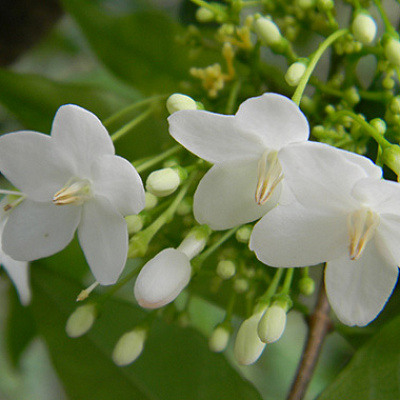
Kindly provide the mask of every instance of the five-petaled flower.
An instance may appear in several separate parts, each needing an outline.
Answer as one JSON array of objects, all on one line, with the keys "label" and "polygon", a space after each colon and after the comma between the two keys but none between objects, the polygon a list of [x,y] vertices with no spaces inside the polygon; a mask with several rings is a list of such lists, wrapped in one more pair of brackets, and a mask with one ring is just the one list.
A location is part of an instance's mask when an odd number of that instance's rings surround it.
[{"label": "five-petaled flower", "polygon": [[32,131],[19,131],[0,136],[0,170],[9,181],[25,195],[24,200],[13,209],[6,222],[3,233],[2,243],[3,251],[16,260],[27,261],[49,256],[65,248],[72,239],[77,228],[79,241],[92,272],[99,283],[106,285],[115,283],[124,267],[127,258],[128,236],[124,215],[136,214],[144,208],[144,191],[141,179],[134,167],[126,160],[116,155],[112,141],[106,129],[95,115],[80,107],[73,105],[65,105],[58,110],[53,121],[51,136]]},{"label": "five-petaled flower", "polygon": [[328,298],[339,319],[345,324],[363,326],[367,324],[379,314],[392,292],[397,280],[400,257],[400,184],[381,179],[381,170],[364,157],[353,155],[351,160],[347,153],[334,148],[328,148],[318,154],[308,154],[304,160],[296,158],[290,161],[298,168],[298,173],[290,183],[296,194],[297,202],[275,208],[254,229],[263,235],[263,241],[258,234],[252,238],[250,245],[260,260],[269,265],[280,267],[306,266],[326,262],[325,281]]}]

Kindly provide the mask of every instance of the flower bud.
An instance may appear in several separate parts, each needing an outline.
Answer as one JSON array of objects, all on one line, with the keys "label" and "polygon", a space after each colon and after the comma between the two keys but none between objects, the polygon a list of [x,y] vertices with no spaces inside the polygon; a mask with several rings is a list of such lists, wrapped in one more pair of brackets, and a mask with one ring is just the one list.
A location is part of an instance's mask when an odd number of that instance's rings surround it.
[{"label": "flower bud", "polygon": [[191,273],[191,267],[190,262],[187,256],[179,250],[171,248],[166,248],[146,263],[140,272],[136,280],[134,288],[134,295],[140,306],[152,309],[161,307],[173,301],[187,285],[190,279]]},{"label": "flower bud", "polygon": [[309,296],[314,293],[315,289],[315,281],[311,278],[307,276],[302,278],[299,281],[299,287],[300,293],[306,296]]},{"label": "flower bud", "polygon": [[352,23],[351,29],[356,40],[364,44],[370,44],[374,39],[376,35],[377,30],[377,26],[375,21],[372,16],[366,13],[361,12],[357,14]]},{"label": "flower bud", "polygon": [[251,225],[244,225],[237,230],[235,236],[237,241],[241,243],[249,243],[247,242],[251,239],[250,238],[253,228]]},{"label": "flower bud", "polygon": [[112,358],[115,364],[119,366],[125,366],[130,364],[136,360],[139,357],[143,350],[145,341],[147,337],[147,330],[142,327],[133,330],[124,334],[118,341],[113,351]]},{"label": "flower bud", "polygon": [[382,135],[384,135],[386,131],[387,127],[386,123],[383,119],[379,118],[375,118],[370,121],[370,125],[374,128]]},{"label": "flower bud", "polygon": [[291,64],[287,71],[285,75],[285,79],[289,86],[297,86],[299,83],[302,77],[303,76],[307,66],[302,62],[296,62],[292,64]]},{"label": "flower bud", "polygon": [[143,221],[140,215],[130,215],[126,217],[125,218],[127,224],[128,232],[129,234],[133,234],[139,232],[143,227]]},{"label": "flower bud", "polygon": [[157,204],[158,203],[158,199],[156,196],[149,192],[145,192],[145,210],[150,210],[154,208]]},{"label": "flower bud", "polygon": [[273,46],[277,45],[281,42],[282,38],[280,31],[277,25],[271,20],[263,17],[260,17],[255,20],[254,24],[254,28],[256,33],[260,40],[268,46]]},{"label": "flower bud", "polygon": [[247,279],[243,278],[238,278],[237,280],[236,278],[233,284],[233,289],[236,293],[241,294],[245,293],[249,288],[249,283]]},{"label": "flower bud", "polygon": [[395,96],[391,101],[389,105],[389,110],[394,114],[400,114],[400,98],[399,96]]},{"label": "flower bud", "polygon": [[322,12],[326,12],[332,10],[334,7],[334,1],[332,0],[318,0],[317,3],[317,5],[320,11]]},{"label": "flower bud", "polygon": [[215,19],[215,15],[212,11],[207,8],[203,7],[199,7],[196,11],[195,16],[197,21],[202,23],[206,23],[211,22]]},{"label": "flower bud", "polygon": [[178,247],[177,250],[178,250],[185,254],[188,258],[190,260],[199,254],[204,248],[206,244],[210,231],[208,227],[204,225],[199,227],[194,228],[187,236]]},{"label": "flower bud", "polygon": [[400,146],[398,145],[391,145],[384,148],[383,151],[382,159],[383,161],[391,170],[395,172],[398,177],[400,176]]},{"label": "flower bud", "polygon": [[350,106],[354,106],[355,105],[360,101],[360,97],[358,92],[356,88],[355,87],[351,87],[344,92],[344,98]]},{"label": "flower bud", "polygon": [[279,340],[283,333],[286,325],[286,310],[278,305],[273,305],[268,308],[262,317],[258,325],[258,335],[262,342],[267,343],[273,343]]},{"label": "flower bud", "polygon": [[234,262],[229,260],[222,260],[218,263],[216,272],[218,276],[222,279],[226,280],[231,278],[235,275],[236,271],[236,266]]},{"label": "flower bud", "polygon": [[258,360],[262,353],[265,347],[265,343],[262,342],[259,337],[257,332],[259,321],[263,314],[263,311],[252,315],[251,317],[243,321],[238,331],[235,342],[234,349],[234,355],[238,363],[242,365],[248,365],[252,364]]},{"label": "flower bud", "polygon": [[95,304],[89,303],[84,305],[77,308],[70,316],[67,321],[66,326],[66,332],[69,337],[74,338],[80,337],[89,331],[94,323],[97,317],[97,309]]},{"label": "flower bud", "polygon": [[392,37],[388,37],[384,42],[384,52],[385,56],[389,62],[396,66],[400,66],[400,41]]},{"label": "flower bud", "polygon": [[184,110],[196,110],[197,108],[197,103],[190,97],[186,95],[176,93],[174,94],[173,94],[167,99],[166,106],[169,113],[172,114],[177,111]]},{"label": "flower bud", "polygon": [[225,350],[227,346],[230,336],[230,331],[227,327],[223,325],[220,325],[216,327],[216,328],[213,332],[209,340],[209,347],[211,351],[216,352],[221,352]]},{"label": "flower bud", "polygon": [[146,181],[146,190],[154,195],[158,197],[164,197],[169,195],[173,193],[179,186],[181,182],[181,179],[178,172],[171,168],[166,168],[151,172]]}]

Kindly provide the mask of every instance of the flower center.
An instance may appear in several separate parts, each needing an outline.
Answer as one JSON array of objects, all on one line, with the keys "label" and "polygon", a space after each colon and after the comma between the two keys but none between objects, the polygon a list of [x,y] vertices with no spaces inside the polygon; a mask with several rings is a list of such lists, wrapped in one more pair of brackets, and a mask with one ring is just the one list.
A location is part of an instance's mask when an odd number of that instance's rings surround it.
[{"label": "flower center", "polygon": [[72,204],[77,205],[81,205],[87,200],[92,197],[91,189],[91,185],[89,180],[85,179],[72,178],[65,186],[54,195],[53,200],[54,205],[67,205]]},{"label": "flower center", "polygon": [[372,238],[379,223],[379,215],[367,208],[364,207],[356,211],[351,214],[348,219],[348,226],[350,241],[349,251],[349,255],[352,260],[357,260],[361,255],[368,241]]},{"label": "flower center", "polygon": [[261,205],[265,204],[272,194],[274,190],[281,180],[283,179],[282,168],[278,158],[278,151],[272,151],[270,152],[265,152],[260,159],[258,163],[258,178],[256,190],[255,195],[255,200],[257,204]]}]

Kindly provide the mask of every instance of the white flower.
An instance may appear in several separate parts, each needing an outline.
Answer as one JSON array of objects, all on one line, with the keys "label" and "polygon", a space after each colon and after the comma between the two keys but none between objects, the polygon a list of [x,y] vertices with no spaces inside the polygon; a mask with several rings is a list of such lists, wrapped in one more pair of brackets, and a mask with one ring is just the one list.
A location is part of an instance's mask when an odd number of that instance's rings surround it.
[{"label": "white flower", "polygon": [[350,158],[348,153],[333,148],[319,149],[317,158],[313,148],[308,148],[308,154],[303,154],[304,159],[293,158],[290,162],[299,169],[297,176],[290,179],[290,184],[294,189],[298,202],[278,207],[271,211],[254,229],[259,232],[252,237],[250,247],[261,261],[269,265],[280,267],[306,266],[326,262],[325,283],[329,300],[339,319],[345,324],[363,326],[367,324],[377,316],[384,306],[392,291],[397,280],[398,268],[400,261],[400,187],[398,183],[381,180],[381,170],[363,157],[354,155]]},{"label": "white flower", "polygon": [[15,259],[23,261],[34,260],[54,254],[67,246],[77,228],[79,240],[89,265],[96,279],[102,284],[112,284],[117,280],[125,264],[127,256],[128,238],[126,223],[123,216],[140,212],[144,206],[144,189],[138,173],[128,161],[115,155],[115,149],[106,129],[95,115],[75,105],[65,105],[58,110],[53,122],[51,136],[31,131],[20,131],[0,136],[0,170],[9,181],[27,197],[10,213],[4,229],[2,244],[5,252]]},{"label": "white flower", "polygon": [[25,305],[29,304],[31,299],[31,291],[29,283],[29,266],[27,262],[17,261],[13,259],[3,252],[1,244],[2,236],[3,229],[7,218],[7,214],[4,210],[4,206],[7,206],[7,197],[0,202],[0,263],[6,271],[15,286],[21,302],[24,306]]},{"label": "white flower", "polygon": [[282,154],[287,154],[287,158],[307,144],[309,129],[307,120],[294,102],[284,96],[270,93],[246,100],[240,107],[235,116],[221,115],[199,110],[190,110],[178,111],[169,117],[170,133],[179,143],[198,156],[214,164],[201,181],[194,196],[194,214],[199,223],[208,225],[215,230],[222,230],[259,219],[275,206],[280,197],[283,176],[293,173],[282,159]]}]

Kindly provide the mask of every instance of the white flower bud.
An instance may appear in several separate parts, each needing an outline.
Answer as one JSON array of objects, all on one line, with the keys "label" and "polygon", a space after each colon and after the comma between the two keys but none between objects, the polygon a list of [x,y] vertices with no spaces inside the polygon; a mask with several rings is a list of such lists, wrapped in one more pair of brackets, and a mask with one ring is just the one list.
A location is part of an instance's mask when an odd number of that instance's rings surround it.
[{"label": "white flower bud", "polygon": [[273,343],[279,340],[283,333],[285,329],[286,323],[286,312],[281,306],[277,305],[273,305],[269,307],[262,317],[258,325],[258,335],[262,342],[267,343]]},{"label": "white flower bud", "polygon": [[220,278],[225,280],[229,279],[235,275],[236,271],[236,266],[234,262],[229,260],[222,260],[218,263],[217,267],[217,271],[216,269],[217,274]]},{"label": "white flower bud", "polygon": [[285,75],[285,79],[289,86],[297,86],[299,83],[306,70],[306,65],[302,62],[296,62],[292,64],[291,64],[287,71]]},{"label": "white flower bud", "polygon": [[129,234],[133,234],[139,232],[143,227],[143,222],[142,218],[138,215],[130,215],[126,217],[125,218],[127,224],[128,232]]},{"label": "white flower bud", "polygon": [[66,326],[66,332],[68,336],[72,338],[76,338],[81,336],[88,332],[91,328],[95,321],[97,316],[97,312],[96,305],[90,303],[79,307],[71,314],[67,321]]},{"label": "white flower bud", "polygon": [[389,62],[396,66],[400,66],[400,42],[392,37],[389,37],[384,46],[384,53]]},{"label": "white flower bud", "polygon": [[154,195],[158,197],[163,197],[167,196],[171,194],[180,186],[181,180],[178,172],[171,168],[165,168],[152,172],[148,177],[146,181],[146,190]]},{"label": "white flower bud", "polygon": [[209,340],[209,347],[211,351],[216,352],[221,352],[225,350],[227,346],[230,336],[230,330],[225,327],[221,325],[220,324],[213,332]]},{"label": "white flower bud", "polygon": [[248,365],[252,364],[258,360],[262,353],[265,347],[265,343],[262,342],[258,336],[257,329],[260,319],[263,315],[263,311],[252,315],[251,317],[243,321],[238,331],[235,342],[234,349],[234,355],[238,363],[242,365]]},{"label": "white flower bud", "polygon": [[157,204],[158,203],[158,199],[156,196],[149,192],[145,192],[145,210],[150,210],[154,208]]},{"label": "white flower bud", "polygon": [[177,111],[184,110],[196,110],[197,108],[197,103],[190,97],[186,95],[175,93],[168,98],[166,104],[169,113],[172,114]]},{"label": "white flower bud", "polygon": [[125,366],[130,364],[136,360],[139,357],[143,350],[145,341],[147,336],[147,330],[144,328],[138,328],[126,333],[120,338],[115,347],[113,351],[112,358],[115,364],[119,366]]},{"label": "white flower bud", "polygon": [[370,44],[375,38],[377,30],[377,26],[375,21],[370,14],[362,13],[358,13],[354,19],[351,28],[355,39],[364,44]]},{"label": "white flower bud", "polygon": [[204,248],[206,244],[209,235],[208,230],[204,227],[199,227],[193,229],[180,244],[177,249],[178,250],[185,254],[188,258],[190,260],[199,254]]},{"label": "white flower bud", "polygon": [[161,307],[173,301],[187,285],[190,279],[191,273],[191,267],[190,262],[187,256],[179,250],[171,248],[167,248],[160,252],[152,259],[146,263],[140,272],[135,283],[134,290],[134,295],[140,306],[152,309]]},{"label": "white flower bud", "polygon": [[260,17],[255,20],[254,24],[254,28],[257,35],[262,42],[269,46],[273,46],[278,44],[281,42],[282,38],[280,31],[277,25],[271,20],[263,17]]},{"label": "white flower bud", "polygon": [[235,236],[237,241],[243,243],[248,243],[249,240],[253,229],[254,228],[250,225],[244,225],[237,230]]}]

